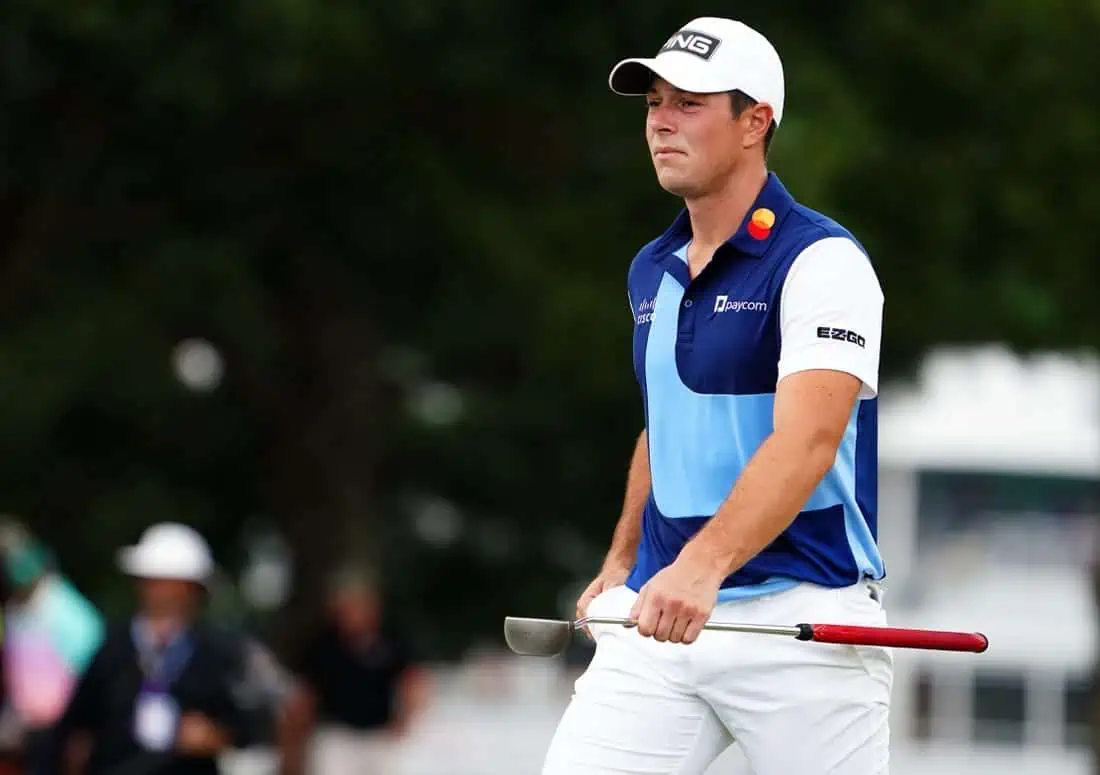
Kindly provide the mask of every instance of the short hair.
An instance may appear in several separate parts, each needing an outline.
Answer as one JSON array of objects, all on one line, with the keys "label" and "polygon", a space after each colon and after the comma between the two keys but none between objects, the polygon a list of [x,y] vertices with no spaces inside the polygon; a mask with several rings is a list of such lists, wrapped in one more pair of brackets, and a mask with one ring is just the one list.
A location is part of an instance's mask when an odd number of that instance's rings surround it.
[{"label": "short hair", "polygon": [[[730,97],[731,108],[734,118],[738,118],[745,111],[757,105],[758,101],[739,90],[733,90],[728,93]],[[764,139],[764,156],[767,158],[777,125],[773,119]]]}]

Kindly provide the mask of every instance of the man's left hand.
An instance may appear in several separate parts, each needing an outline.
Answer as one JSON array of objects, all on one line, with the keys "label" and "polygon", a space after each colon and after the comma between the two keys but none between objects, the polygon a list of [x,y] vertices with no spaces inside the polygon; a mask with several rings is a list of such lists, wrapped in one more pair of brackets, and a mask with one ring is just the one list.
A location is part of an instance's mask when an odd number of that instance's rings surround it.
[{"label": "man's left hand", "polygon": [[716,604],[718,590],[724,577],[703,563],[682,556],[652,577],[642,588],[630,614],[630,618],[637,622],[639,634],[659,641],[688,644],[696,640]]}]

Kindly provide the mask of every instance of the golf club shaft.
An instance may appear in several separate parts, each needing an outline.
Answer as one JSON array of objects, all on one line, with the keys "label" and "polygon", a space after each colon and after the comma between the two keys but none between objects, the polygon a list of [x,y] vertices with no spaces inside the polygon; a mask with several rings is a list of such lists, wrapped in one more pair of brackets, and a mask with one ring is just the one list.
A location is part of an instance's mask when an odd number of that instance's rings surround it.
[{"label": "golf club shaft", "polygon": [[[767,625],[751,624],[742,624],[718,622],[709,622],[703,626],[707,630],[778,635],[798,638],[802,631],[798,626]],[[617,624],[627,627],[636,627],[637,623],[629,619],[608,617],[590,617],[576,621],[575,626],[579,628],[589,624]]]},{"label": "golf club shaft", "polygon": [[[705,630],[778,635],[792,637],[800,640],[852,645],[868,645],[889,647],[982,653],[988,648],[988,640],[982,633],[974,633],[886,627],[824,624],[768,625],[719,622],[708,622],[704,626]],[[636,627],[637,623],[625,618],[603,617],[588,617],[573,623],[578,628],[591,624],[616,624],[628,627]]]}]

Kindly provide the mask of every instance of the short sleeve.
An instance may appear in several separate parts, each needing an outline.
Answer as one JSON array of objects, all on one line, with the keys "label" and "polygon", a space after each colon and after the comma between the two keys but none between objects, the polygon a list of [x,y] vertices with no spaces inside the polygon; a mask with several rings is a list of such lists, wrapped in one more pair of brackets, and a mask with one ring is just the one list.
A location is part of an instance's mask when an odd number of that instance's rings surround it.
[{"label": "short sleeve", "polygon": [[877,396],[884,296],[880,284],[869,259],[852,240],[842,237],[829,237],[809,245],[793,262],[785,279],[780,300],[781,347],[778,368],[778,380],[795,373],[815,369],[843,371],[860,379],[863,384],[860,395],[861,400]]}]

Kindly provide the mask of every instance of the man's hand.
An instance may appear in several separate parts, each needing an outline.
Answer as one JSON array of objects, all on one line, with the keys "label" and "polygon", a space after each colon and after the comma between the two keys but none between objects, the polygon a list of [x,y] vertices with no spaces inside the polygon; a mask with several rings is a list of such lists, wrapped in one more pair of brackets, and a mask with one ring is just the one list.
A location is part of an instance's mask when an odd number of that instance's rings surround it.
[{"label": "man's hand", "polygon": [[187,755],[200,756],[212,756],[217,754],[229,745],[228,736],[213,722],[202,714],[193,712],[185,714],[181,717],[177,734],[176,745],[178,751]]},{"label": "man's hand", "polygon": [[[586,616],[588,607],[592,600],[605,591],[624,584],[630,572],[630,568],[619,564],[606,564],[595,579],[588,585],[579,598],[576,605],[576,618],[581,619]],[[592,637],[586,626],[584,630],[585,634]]]},{"label": "man's hand", "polygon": [[656,641],[689,644],[696,640],[717,602],[717,594],[724,577],[712,564],[681,555],[672,564],[657,573],[643,586],[630,614],[630,619],[638,623],[638,632],[645,637],[653,637]]}]

